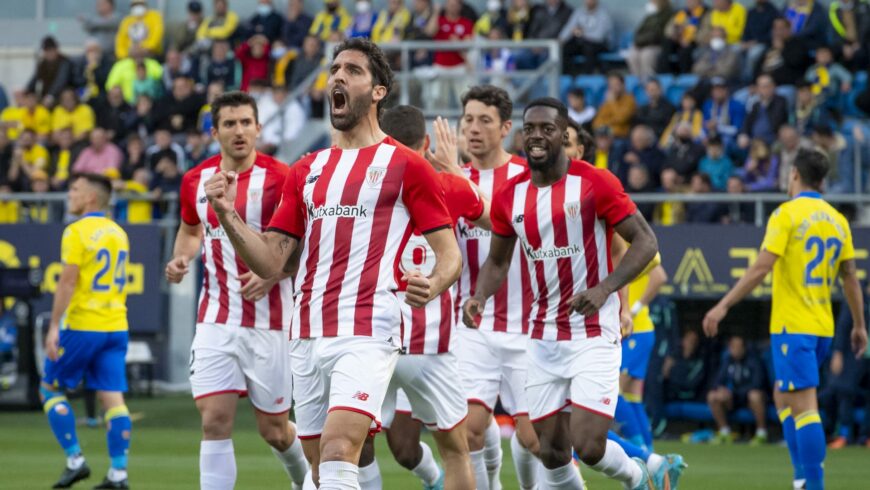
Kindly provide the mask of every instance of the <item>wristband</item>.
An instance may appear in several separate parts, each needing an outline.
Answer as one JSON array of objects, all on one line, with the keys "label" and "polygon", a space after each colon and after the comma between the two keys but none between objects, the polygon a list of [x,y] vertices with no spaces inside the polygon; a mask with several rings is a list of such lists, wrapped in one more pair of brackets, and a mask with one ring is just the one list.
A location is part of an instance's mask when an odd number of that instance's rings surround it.
[{"label": "wristband", "polygon": [[644,304],[640,301],[636,301],[632,306],[630,310],[631,315],[634,317],[635,316],[644,308]]}]

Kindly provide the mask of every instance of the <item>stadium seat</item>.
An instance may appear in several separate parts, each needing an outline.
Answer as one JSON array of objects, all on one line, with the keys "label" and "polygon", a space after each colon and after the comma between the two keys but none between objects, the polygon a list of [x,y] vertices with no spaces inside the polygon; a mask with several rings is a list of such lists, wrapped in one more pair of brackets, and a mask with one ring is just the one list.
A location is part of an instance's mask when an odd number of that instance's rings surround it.
[{"label": "stadium seat", "polygon": [[572,87],[574,83],[574,78],[570,75],[560,75],[559,82],[559,97],[562,102],[566,102],[568,92]]},{"label": "stadium seat", "polygon": [[600,54],[598,58],[602,62],[616,65],[625,63],[624,51],[630,48],[633,42],[633,31],[627,31],[619,35],[617,50]]},{"label": "stadium seat", "polygon": [[698,76],[690,74],[684,74],[677,77],[671,85],[665,89],[665,93],[668,100],[677,107],[679,107],[682,96],[689,90],[693,88],[698,84],[699,78]]},{"label": "stadium seat", "polygon": [[583,89],[586,96],[586,103],[589,105],[597,108],[603,100],[607,85],[606,77],[602,75],[579,75],[574,82],[574,87],[581,88]]}]

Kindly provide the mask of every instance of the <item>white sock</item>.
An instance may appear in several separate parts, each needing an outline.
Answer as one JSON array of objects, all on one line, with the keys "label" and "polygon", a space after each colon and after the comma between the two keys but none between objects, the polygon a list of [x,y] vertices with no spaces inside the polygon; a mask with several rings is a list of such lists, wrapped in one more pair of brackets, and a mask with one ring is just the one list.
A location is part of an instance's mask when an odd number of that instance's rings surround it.
[{"label": "white sock", "polygon": [[200,486],[202,490],[216,490],[233,489],[236,481],[237,472],[232,439],[218,440],[201,441],[200,456]]},{"label": "white sock", "polygon": [[579,473],[570,461],[567,465],[553,469],[548,469],[542,465],[540,467],[543,478],[543,487],[549,490],[583,490],[584,486]]},{"label": "white sock", "polygon": [[725,436],[725,435],[729,435],[731,432],[731,430],[729,426],[725,426],[719,429],[719,434]]},{"label": "white sock", "polygon": [[503,452],[501,444],[501,431],[499,425],[493,416],[490,423],[485,432],[484,459],[488,476],[489,490],[501,490],[500,473],[503,457]]},{"label": "white sock", "polygon": [[79,469],[85,462],[85,458],[81,453],[76,455],[70,456],[67,457],[67,468],[74,470]]},{"label": "white sock", "polygon": [[768,437],[767,436],[767,430],[763,428],[758,428],[756,431],[756,436],[764,438]]},{"label": "white sock", "polygon": [[107,476],[108,480],[115,482],[119,482],[124,480],[128,478],[127,470],[123,469],[116,469],[110,467],[108,471]]},{"label": "white sock", "polygon": [[359,486],[361,490],[381,490],[383,486],[380,470],[376,458],[371,464],[359,468]]},{"label": "white sock", "polygon": [[636,461],[632,460],[618,444],[611,440],[607,440],[605,451],[604,455],[600,461],[590,468],[623,483],[629,488],[636,488],[640,483],[643,476],[642,470]]},{"label": "white sock", "polygon": [[360,490],[359,481],[359,470],[358,466],[351,463],[339,461],[328,461],[319,463],[319,490]]},{"label": "white sock", "polygon": [[317,490],[317,488],[313,480],[313,475],[311,471],[309,471],[306,475],[302,486],[302,490]]},{"label": "white sock", "polygon": [[806,479],[797,479],[793,480],[793,489],[796,490],[800,490],[804,488],[806,481]]},{"label": "white sock", "polygon": [[484,457],[484,449],[476,451],[471,451],[469,454],[472,467],[474,474],[477,490],[490,490],[489,481],[489,477]]},{"label": "white sock", "polygon": [[646,462],[649,472],[651,475],[656,473],[661,466],[661,465],[665,463],[665,457],[655,453],[651,453]]},{"label": "white sock", "polygon": [[294,439],[288,449],[282,452],[272,447],[271,450],[283,465],[292,482],[298,485],[302,485],[306,475],[309,471],[309,465],[306,459],[299,439]]},{"label": "white sock", "polygon": [[431,449],[428,445],[421,441],[420,445],[422,452],[422,457],[420,462],[415,468],[411,470],[413,474],[417,476],[425,485],[430,486],[434,485],[440,476],[441,470],[433,456]]},{"label": "white sock", "polygon": [[518,482],[521,490],[526,490],[535,489],[537,482],[537,476],[539,461],[529,450],[522,446],[515,431],[510,440],[511,445],[512,457],[517,474]]}]

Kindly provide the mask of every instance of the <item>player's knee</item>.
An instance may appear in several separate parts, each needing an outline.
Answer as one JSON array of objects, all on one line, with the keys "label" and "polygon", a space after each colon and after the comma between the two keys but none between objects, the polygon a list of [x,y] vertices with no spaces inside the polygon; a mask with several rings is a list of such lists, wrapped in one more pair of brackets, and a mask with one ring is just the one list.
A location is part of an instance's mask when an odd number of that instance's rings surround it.
[{"label": "player's knee", "polygon": [[483,449],[485,445],[485,436],[487,424],[479,425],[481,424],[473,424],[469,423],[467,433],[468,444],[471,450],[474,451]]},{"label": "player's knee", "polygon": [[722,397],[720,392],[717,388],[712,390],[707,393],[707,400],[708,404],[717,404],[722,401]]},{"label": "player's knee", "polygon": [[262,438],[271,446],[281,451],[285,450],[289,447],[292,440],[286,426],[271,424],[270,425],[260,426],[259,431]]},{"label": "player's knee", "polygon": [[540,460],[545,467],[551,469],[561,467],[570,462],[572,457],[570,447],[557,447],[546,444],[541,444],[538,452]]},{"label": "player's knee", "polygon": [[603,440],[598,440],[594,438],[584,437],[579,443],[575,443],[574,448],[582,462],[588,466],[592,466],[598,463],[604,456],[606,445],[606,438]]},{"label": "player's knee", "polygon": [[764,403],[765,397],[762,391],[758,390],[750,390],[747,395],[748,401],[752,403]]},{"label": "player's knee", "polygon": [[231,434],[232,424],[233,420],[229,413],[218,411],[211,411],[202,413],[202,430],[206,439],[224,439],[229,438]]},{"label": "player's knee", "polygon": [[391,445],[391,450],[397,463],[404,468],[411,470],[417,466],[422,458],[422,452],[419,447],[419,444],[414,445],[409,442],[408,444],[403,443],[401,444]]},{"label": "player's knee", "polygon": [[321,448],[320,446],[321,461],[351,461],[356,452],[356,446],[351,438],[343,435],[335,435],[328,437],[324,434],[321,438]]}]

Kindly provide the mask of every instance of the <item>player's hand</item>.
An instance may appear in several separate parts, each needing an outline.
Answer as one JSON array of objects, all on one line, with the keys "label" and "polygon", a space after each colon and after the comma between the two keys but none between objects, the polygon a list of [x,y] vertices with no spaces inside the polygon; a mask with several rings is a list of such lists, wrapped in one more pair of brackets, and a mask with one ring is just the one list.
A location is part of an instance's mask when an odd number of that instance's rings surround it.
[{"label": "player's hand", "polygon": [[258,301],[267,295],[278,280],[278,276],[268,279],[264,279],[248,271],[239,277],[242,284],[240,292],[244,299],[255,302]]},{"label": "player's hand", "polygon": [[463,323],[470,328],[479,328],[480,322],[480,318],[483,312],[483,302],[476,297],[472,297],[467,300],[463,306]]},{"label": "player's hand", "polygon": [[718,303],[715,307],[708,311],[703,320],[702,324],[705,334],[709,337],[715,337],[718,333],[719,322],[727,315],[728,309]]},{"label": "player's hand", "polygon": [[233,211],[237,188],[237,174],[232,171],[220,171],[212,176],[204,185],[205,192],[209,202],[216,213],[221,214],[227,213]]},{"label": "player's hand", "polygon": [[435,149],[434,153],[427,149],[426,153],[426,157],[438,171],[448,173],[453,173],[459,168],[458,155],[458,149],[456,133],[451,128],[449,122],[445,119],[439,116],[433,123],[433,128],[435,136]]},{"label": "player's hand", "polygon": [[574,296],[570,301],[571,306],[574,311],[584,316],[594,315],[605,303],[609,295],[600,284],[590,289],[588,289]]},{"label": "player's hand", "polygon": [[52,361],[57,361],[59,354],[59,328],[56,326],[51,326],[46,334],[45,341],[45,352],[47,357]]},{"label": "player's hand", "polygon": [[189,259],[183,256],[179,256],[170,260],[167,264],[165,270],[165,275],[168,282],[178,284],[189,271]]},{"label": "player's hand", "polygon": [[429,278],[418,271],[407,271],[402,277],[402,281],[406,281],[407,285],[405,298],[405,302],[413,307],[423,307],[431,300],[431,286]]},{"label": "player's hand", "polygon": [[633,315],[629,312],[620,312],[620,326],[621,332],[623,337],[630,337],[633,332]]},{"label": "player's hand", "polygon": [[868,342],[868,335],[866,327],[863,325],[855,325],[852,330],[851,335],[851,343],[853,351],[857,357],[861,357],[867,348]]}]

